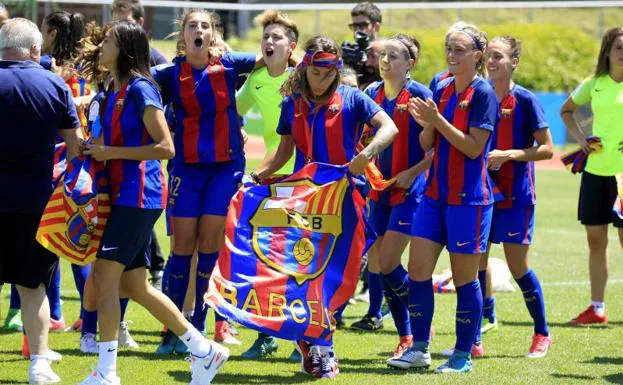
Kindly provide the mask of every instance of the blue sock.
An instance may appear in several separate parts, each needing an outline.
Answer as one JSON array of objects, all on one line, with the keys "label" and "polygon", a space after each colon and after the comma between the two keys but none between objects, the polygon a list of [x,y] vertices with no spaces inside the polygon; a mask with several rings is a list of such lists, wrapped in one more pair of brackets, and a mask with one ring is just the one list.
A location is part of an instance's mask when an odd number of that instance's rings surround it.
[{"label": "blue sock", "polygon": [[408,308],[409,298],[409,281],[408,274],[405,268],[401,265],[398,265],[391,273],[387,274],[383,274],[383,279],[388,283],[390,287],[400,300],[404,306]]},{"label": "blue sock", "polygon": [[409,278],[409,312],[411,328],[414,342],[423,342],[428,345],[430,341],[430,333],[434,311],[434,296],[432,279],[425,281],[414,281]]},{"label": "blue sock", "polygon": [[457,340],[454,349],[462,352],[471,352],[472,345],[478,332],[479,333],[480,322],[482,315],[482,308],[483,302],[478,279],[456,288],[457,294],[456,319],[456,334]]},{"label": "blue sock", "polygon": [[368,272],[369,295],[370,303],[369,301],[368,315],[375,317],[378,319],[382,318],[381,310],[383,298],[383,288],[380,273]]},{"label": "blue sock", "polygon": [[[486,283],[486,270],[478,271],[478,279],[480,287],[481,297],[483,299],[483,303],[486,296],[486,292],[487,288]],[[482,325],[482,321],[484,313],[484,305],[481,315],[478,320],[478,325],[474,341],[475,344],[480,344],[482,340],[482,335],[481,331]]]},{"label": "blue sock", "polygon": [[339,320],[342,319],[343,315],[343,313],[348,305],[348,302],[346,302],[346,303],[337,309],[336,310],[333,315],[333,316],[335,320]]},{"label": "blue sock", "polygon": [[165,269],[166,278],[164,289],[165,294],[173,301],[180,311],[183,309],[184,301],[188,287],[192,255],[180,255],[172,254],[167,262]]},{"label": "blue sock", "polygon": [[205,325],[208,308],[206,304],[204,307],[204,295],[207,291],[210,278],[216,264],[219,252],[207,253],[198,252],[198,260],[196,280],[195,305],[192,321],[193,326],[199,331],[203,333],[205,330]]},{"label": "blue sock", "polygon": [[53,276],[49,286],[46,291],[49,302],[50,308],[50,317],[57,321],[62,319],[61,299],[60,294],[61,287],[61,283],[60,264],[57,262]]},{"label": "blue sock", "polygon": [[83,317],[82,330],[81,334],[84,335],[88,333],[93,334],[97,334],[97,311],[91,311],[83,310]]},{"label": "blue sock", "polygon": [[84,314],[84,310],[82,305],[83,303],[83,299],[84,287],[91,270],[91,266],[92,265],[88,264],[84,266],[80,266],[75,264],[71,264],[72,272],[74,277],[74,281],[79,294],[81,307],[80,318],[83,318]]},{"label": "blue sock", "polygon": [[392,288],[385,275],[383,275],[383,291],[397,330],[400,337],[411,335],[411,329],[408,308],[404,305],[399,297]]},{"label": "blue sock", "polygon": [[528,272],[522,277],[516,280],[517,283],[522,291],[527,308],[534,322],[534,328],[535,334],[541,334],[549,337],[549,330],[546,321],[544,299],[540,283],[536,275],[532,270],[528,270]]},{"label": "blue sock", "polygon": [[120,321],[124,321],[125,315],[129,301],[129,298],[120,298],[119,303],[120,301]]},{"label": "blue sock", "polygon": [[495,297],[491,296],[493,297],[485,298],[483,308],[483,317],[489,320],[490,323],[494,323],[496,321],[495,306]]},{"label": "blue sock", "polygon": [[20,309],[21,307],[21,303],[19,294],[15,285],[11,284],[10,304],[9,308],[12,309]]}]

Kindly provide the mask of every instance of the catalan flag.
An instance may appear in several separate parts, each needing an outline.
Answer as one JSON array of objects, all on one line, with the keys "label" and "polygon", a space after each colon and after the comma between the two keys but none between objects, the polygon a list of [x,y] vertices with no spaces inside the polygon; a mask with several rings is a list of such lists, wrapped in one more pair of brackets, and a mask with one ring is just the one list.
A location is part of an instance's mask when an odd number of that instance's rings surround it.
[{"label": "catalan flag", "polygon": [[110,210],[110,201],[107,181],[104,171],[104,164],[89,157],[79,156],[68,163],[67,169],[61,176],[59,182],[46,206],[37,233],[36,238],[42,246],[51,251],[58,256],[66,259],[72,263],[80,265],[85,265],[94,261]]},{"label": "catalan flag", "polygon": [[356,289],[361,259],[366,247],[364,200],[355,187],[346,167],[311,162],[293,175],[267,185],[242,187],[232,199],[226,221],[225,240],[205,298],[206,302],[223,316],[250,328],[285,339],[304,339],[317,344],[326,345],[330,343],[335,326],[333,312],[346,303]]}]

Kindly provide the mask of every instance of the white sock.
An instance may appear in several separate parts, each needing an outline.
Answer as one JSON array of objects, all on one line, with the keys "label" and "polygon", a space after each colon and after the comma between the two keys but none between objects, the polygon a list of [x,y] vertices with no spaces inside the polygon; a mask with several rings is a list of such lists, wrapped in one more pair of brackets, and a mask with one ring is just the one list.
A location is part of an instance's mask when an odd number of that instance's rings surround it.
[{"label": "white sock", "polygon": [[204,357],[211,353],[212,348],[210,342],[195,328],[191,326],[189,330],[185,333],[179,337],[182,341],[190,350],[192,354],[198,357]]},{"label": "white sock", "polygon": [[605,302],[593,301],[592,300],[591,304],[593,307],[593,308],[598,315],[604,315],[605,313]]},{"label": "white sock", "polygon": [[44,355],[32,355],[31,353],[30,359],[31,363],[31,367],[37,367],[43,365],[47,365],[49,368],[49,362]]},{"label": "white sock", "polygon": [[103,377],[107,378],[114,378],[116,375],[116,367],[118,347],[118,341],[109,341],[105,342],[99,342],[98,346],[99,352],[97,370]]}]

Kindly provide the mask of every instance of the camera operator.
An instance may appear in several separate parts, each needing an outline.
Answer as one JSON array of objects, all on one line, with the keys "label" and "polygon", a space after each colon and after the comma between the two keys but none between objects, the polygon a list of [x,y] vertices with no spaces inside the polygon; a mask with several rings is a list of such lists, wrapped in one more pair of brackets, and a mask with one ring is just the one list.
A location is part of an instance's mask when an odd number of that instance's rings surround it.
[{"label": "camera operator", "polygon": [[343,57],[344,63],[355,70],[358,76],[359,88],[363,89],[372,82],[380,80],[378,65],[378,61],[380,48],[376,40],[381,26],[382,18],[381,11],[377,6],[370,2],[363,2],[355,6],[351,11],[352,22],[348,25],[352,31],[355,42],[344,42],[342,45]]}]

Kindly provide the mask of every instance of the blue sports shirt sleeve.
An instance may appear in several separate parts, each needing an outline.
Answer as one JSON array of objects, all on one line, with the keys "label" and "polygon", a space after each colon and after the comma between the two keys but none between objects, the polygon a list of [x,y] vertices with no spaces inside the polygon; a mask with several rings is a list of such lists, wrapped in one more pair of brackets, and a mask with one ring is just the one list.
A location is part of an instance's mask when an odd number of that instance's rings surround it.
[{"label": "blue sports shirt sleeve", "polygon": [[490,131],[494,131],[498,109],[498,103],[493,89],[489,87],[483,87],[484,82],[481,82],[477,87],[473,96],[469,119],[469,127],[474,127]]},{"label": "blue sports shirt sleeve", "polygon": [[232,66],[238,75],[252,72],[256,64],[256,55],[252,53],[230,52],[226,52],[221,59],[223,64],[228,64]]},{"label": "blue sports shirt sleeve", "polygon": [[140,116],[142,117],[146,107],[153,107],[162,110],[164,109],[161,100],[160,92],[158,90],[155,85],[146,79],[138,79],[132,86],[130,90],[132,94],[132,99],[136,104]]},{"label": "blue sports shirt sleeve", "polygon": [[292,135],[292,129],[291,125],[292,119],[292,111],[294,106],[294,102],[292,97],[287,97],[283,99],[282,104],[281,112],[278,125],[276,130],[278,134],[283,135]]},{"label": "blue sports shirt sleeve", "polygon": [[162,98],[162,103],[167,105],[170,101],[170,94],[168,88],[169,85],[174,76],[174,64],[162,64],[150,68],[151,74],[154,79],[160,88],[160,94]]},{"label": "blue sports shirt sleeve", "polygon": [[534,94],[530,92],[526,93],[526,97],[527,96],[525,100],[527,111],[526,115],[528,120],[529,129],[533,132],[549,127],[549,125],[546,119],[544,110]]},{"label": "blue sports shirt sleeve", "polygon": [[67,107],[63,112],[61,124],[59,128],[64,129],[72,129],[79,128],[81,125],[73,99],[72,94],[67,85],[63,83],[63,94],[65,103]]},{"label": "blue sports shirt sleeve", "polygon": [[353,89],[353,103],[356,113],[357,119],[361,124],[369,123],[372,119],[382,108],[372,99],[369,96],[358,90]]}]

